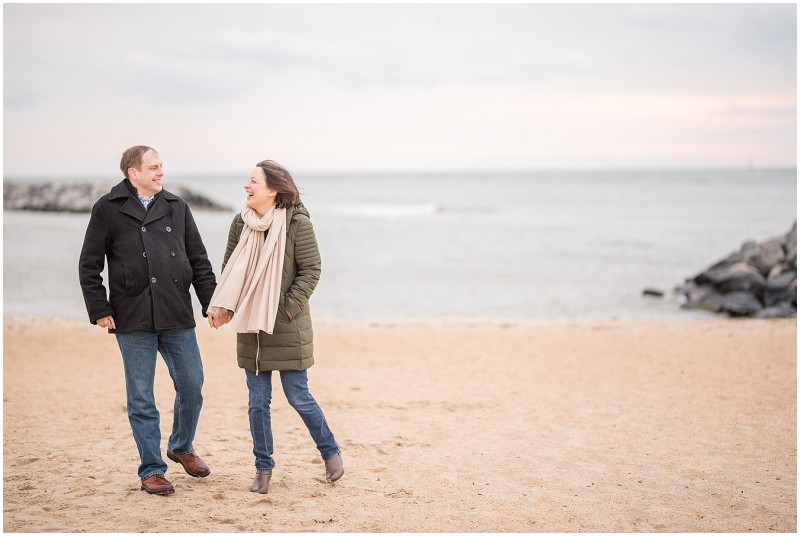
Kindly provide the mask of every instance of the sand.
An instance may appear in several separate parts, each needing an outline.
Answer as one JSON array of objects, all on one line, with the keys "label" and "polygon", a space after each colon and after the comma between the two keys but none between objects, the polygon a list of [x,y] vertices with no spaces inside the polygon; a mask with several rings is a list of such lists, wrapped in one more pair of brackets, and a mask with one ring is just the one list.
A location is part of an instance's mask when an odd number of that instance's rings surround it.
[{"label": "sand", "polygon": [[[209,477],[195,480],[170,461],[168,475],[178,490],[173,496],[151,496],[139,490],[138,458],[127,420],[122,367],[114,337],[84,321],[55,318],[4,317],[4,531],[234,532],[239,531],[306,532],[614,532],[649,531],[796,532],[796,321],[717,320],[677,322],[548,322],[453,319],[375,323],[316,319],[316,365],[309,370],[311,391],[320,403],[341,446],[346,473],[338,483],[325,483],[323,463],[299,418],[276,385],[273,404],[276,468],[268,496],[248,492],[254,473],[243,372],[234,364],[234,333],[197,328],[206,372],[205,402],[194,447],[213,470]],[[172,385],[160,359],[155,390],[162,417],[163,449],[172,423]]]}]

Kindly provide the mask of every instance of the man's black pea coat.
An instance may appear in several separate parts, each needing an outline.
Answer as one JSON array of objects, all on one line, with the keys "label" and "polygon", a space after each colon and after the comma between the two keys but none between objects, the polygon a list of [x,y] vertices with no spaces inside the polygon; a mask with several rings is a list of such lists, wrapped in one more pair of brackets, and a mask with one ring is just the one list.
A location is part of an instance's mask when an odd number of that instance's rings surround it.
[{"label": "man's black pea coat", "polygon": [[[94,324],[103,317],[113,316],[117,331],[160,330],[196,327],[189,290],[193,284],[205,317],[216,283],[216,278],[190,209],[181,198],[165,190],[160,191],[146,211],[125,179],[94,204],[79,260],[79,277],[90,321]],[[108,263],[108,294],[104,285],[101,273],[106,259]]]}]

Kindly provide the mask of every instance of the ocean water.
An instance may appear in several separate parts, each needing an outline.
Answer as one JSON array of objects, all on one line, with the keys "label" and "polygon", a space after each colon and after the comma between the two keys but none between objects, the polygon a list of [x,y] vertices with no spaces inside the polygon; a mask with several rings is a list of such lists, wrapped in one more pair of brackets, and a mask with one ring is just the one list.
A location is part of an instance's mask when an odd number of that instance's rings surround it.
[{"label": "ocean water", "polygon": [[[311,213],[323,261],[322,277],[310,303],[315,316],[379,320],[449,316],[550,319],[702,319],[712,314],[682,310],[672,288],[735,250],[746,240],[764,240],[786,233],[797,216],[797,170],[564,172],[416,174],[296,175],[304,203]],[[89,214],[59,214],[4,211],[4,313],[86,315],[77,277],[78,258]],[[231,207],[229,212],[195,211],[195,216],[215,270],[220,268],[230,220],[243,203],[245,173],[222,176],[165,176],[165,185],[182,184]],[[642,297],[645,286],[665,290],[665,298]]]}]

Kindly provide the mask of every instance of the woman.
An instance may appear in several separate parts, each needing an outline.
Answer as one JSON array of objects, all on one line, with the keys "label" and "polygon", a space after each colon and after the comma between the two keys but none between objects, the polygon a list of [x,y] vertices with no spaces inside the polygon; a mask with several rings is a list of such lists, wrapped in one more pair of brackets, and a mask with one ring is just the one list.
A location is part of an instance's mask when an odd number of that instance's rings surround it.
[{"label": "woman", "polygon": [[272,370],[279,371],[283,389],[291,406],[300,414],[324,460],[327,480],[336,482],[344,472],[338,445],[319,406],[310,393],[307,384],[307,370],[313,363],[313,333],[308,301],[319,279],[321,262],[313,227],[293,179],[287,170],[273,161],[265,160],[256,165],[244,186],[247,195],[244,208],[232,221],[223,264],[223,271],[209,308],[209,323],[214,329],[230,321],[237,332],[237,358],[239,366],[245,370],[249,396],[248,411],[255,458],[256,476],[250,491],[267,494],[274,465],[270,410]]}]

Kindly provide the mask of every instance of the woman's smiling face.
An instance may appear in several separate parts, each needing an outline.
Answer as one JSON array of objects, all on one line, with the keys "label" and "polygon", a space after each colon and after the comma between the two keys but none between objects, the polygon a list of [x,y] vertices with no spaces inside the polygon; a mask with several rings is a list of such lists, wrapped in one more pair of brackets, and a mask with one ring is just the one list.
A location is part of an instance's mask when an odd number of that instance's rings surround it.
[{"label": "woman's smiling face", "polygon": [[244,187],[246,194],[246,205],[261,216],[263,216],[275,202],[277,191],[268,187],[264,170],[260,167],[255,167],[251,172]]}]

